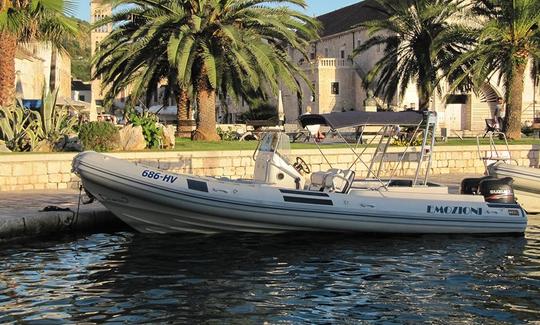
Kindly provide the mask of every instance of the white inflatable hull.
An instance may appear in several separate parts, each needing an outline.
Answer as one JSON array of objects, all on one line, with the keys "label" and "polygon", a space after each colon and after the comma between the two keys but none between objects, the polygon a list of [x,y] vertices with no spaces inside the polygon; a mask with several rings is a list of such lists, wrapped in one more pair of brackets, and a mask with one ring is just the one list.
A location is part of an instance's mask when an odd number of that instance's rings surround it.
[{"label": "white inflatable hull", "polygon": [[536,214],[540,213],[540,169],[536,168],[519,166],[509,164],[502,162],[498,162],[489,166],[488,167],[488,174],[499,178],[506,177],[512,177],[514,181],[513,185],[517,199],[519,202],[527,212]]},{"label": "white inflatable hull", "polygon": [[117,216],[138,231],[148,233],[194,232],[208,234],[233,231],[241,232],[276,233],[290,231],[400,233],[524,233],[527,223],[526,215],[519,205],[487,204],[481,196],[466,195],[434,194],[363,190],[352,190],[350,194],[314,192],[279,188],[269,185],[169,173],[93,152],[84,152],[74,158],[73,169],[81,178],[84,187]]}]

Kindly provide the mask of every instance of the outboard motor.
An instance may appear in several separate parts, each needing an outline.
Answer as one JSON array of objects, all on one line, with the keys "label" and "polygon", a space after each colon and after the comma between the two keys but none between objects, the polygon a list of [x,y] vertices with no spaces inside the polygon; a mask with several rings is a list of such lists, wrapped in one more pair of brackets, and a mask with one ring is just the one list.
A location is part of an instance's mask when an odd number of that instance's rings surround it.
[{"label": "outboard motor", "polygon": [[484,197],[487,202],[496,203],[515,204],[516,202],[512,185],[514,180],[510,177],[499,179],[484,179],[479,183],[478,188],[479,191]]},{"label": "outboard motor", "polygon": [[462,180],[460,189],[460,193],[463,194],[473,194],[471,195],[479,194],[479,185],[481,181],[491,179],[496,179],[495,177],[491,176],[484,176],[486,177],[478,178],[466,178]]}]

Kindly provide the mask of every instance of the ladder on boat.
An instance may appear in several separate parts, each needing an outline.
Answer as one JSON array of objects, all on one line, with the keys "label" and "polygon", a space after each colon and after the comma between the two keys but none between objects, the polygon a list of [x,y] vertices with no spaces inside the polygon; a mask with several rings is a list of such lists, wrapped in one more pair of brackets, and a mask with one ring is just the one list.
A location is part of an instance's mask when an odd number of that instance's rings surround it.
[{"label": "ladder on boat", "polygon": [[[505,133],[498,131],[488,131],[487,133],[489,142],[487,151],[485,155],[482,155],[481,150],[480,136],[476,137],[478,157],[483,161],[484,167],[487,172],[488,166],[494,163],[501,161],[505,163],[513,163],[518,166],[517,160],[512,158],[508,141]],[[502,143],[499,147],[496,143],[496,138],[500,139]],[[504,148],[500,148],[501,145]]]},{"label": "ladder on boat", "polygon": [[[413,186],[418,184],[420,177],[424,178],[420,185],[426,185],[428,178],[432,162],[433,149],[435,145],[435,134],[437,123],[437,115],[429,112],[425,122],[427,124],[424,130],[420,155],[416,172],[415,177],[413,181]],[[423,176],[421,174],[423,169]]]}]

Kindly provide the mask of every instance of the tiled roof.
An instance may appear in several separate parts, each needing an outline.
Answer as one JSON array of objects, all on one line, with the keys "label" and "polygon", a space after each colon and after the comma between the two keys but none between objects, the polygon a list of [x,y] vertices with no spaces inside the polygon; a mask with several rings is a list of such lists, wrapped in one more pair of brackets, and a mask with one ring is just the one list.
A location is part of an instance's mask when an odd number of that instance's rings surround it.
[{"label": "tiled roof", "polygon": [[351,29],[355,26],[363,22],[384,17],[382,13],[374,9],[372,9],[378,5],[375,0],[367,0],[351,5],[317,17],[322,22],[323,28],[321,32],[321,37],[337,34]]},{"label": "tiled roof", "polygon": [[74,79],[74,80],[71,81],[71,84],[72,90],[84,91],[88,91],[91,90],[91,87],[90,83],[84,82],[83,81]]}]

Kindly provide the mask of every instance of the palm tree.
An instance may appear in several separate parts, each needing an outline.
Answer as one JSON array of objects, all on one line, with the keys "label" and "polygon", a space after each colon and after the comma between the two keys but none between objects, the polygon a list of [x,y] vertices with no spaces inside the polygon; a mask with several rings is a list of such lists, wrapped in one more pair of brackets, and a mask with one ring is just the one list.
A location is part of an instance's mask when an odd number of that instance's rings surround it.
[{"label": "palm tree", "polygon": [[190,119],[191,114],[190,95],[191,87],[179,85],[176,69],[169,62],[167,55],[167,44],[172,32],[173,28],[156,28],[154,22],[167,17],[168,11],[164,10],[159,6],[151,7],[144,4],[140,4],[127,10],[122,10],[109,17],[97,22],[97,26],[113,23],[118,25],[107,38],[102,41],[93,59],[93,63],[95,67],[94,78],[99,77],[106,86],[105,101],[110,102],[124,89],[128,89],[130,93],[130,106],[136,106],[140,98],[145,98],[145,105],[149,105],[152,97],[160,84],[166,86],[163,99],[164,104],[173,96],[177,104],[177,127],[176,136],[185,136],[191,132]]},{"label": "palm tree", "polygon": [[403,94],[410,83],[415,83],[419,99],[419,109],[428,109],[430,99],[440,88],[441,74],[458,54],[464,51],[468,40],[455,36],[463,34],[464,27],[456,23],[463,6],[459,1],[446,0],[377,0],[377,5],[371,8],[380,12],[385,19],[377,19],[365,22],[359,25],[367,30],[370,38],[353,52],[354,57],[376,46],[384,46],[384,53],[381,58],[371,69],[364,80],[364,87],[373,89],[375,95],[383,98],[390,103],[398,93]]},{"label": "palm tree", "polygon": [[473,82],[476,87],[493,77],[498,77],[499,82],[502,81],[506,91],[505,100],[507,104],[505,117],[504,130],[509,139],[521,139],[521,124],[522,102],[524,87],[524,80],[527,66],[531,59],[540,59],[540,2],[536,0],[476,0],[473,5],[472,10],[474,17],[479,17],[475,23],[472,35],[476,35],[476,46],[461,57],[458,63],[468,63]]},{"label": "palm tree", "polygon": [[[209,140],[218,140],[215,114],[216,96],[219,91],[224,96],[241,97],[245,95],[246,85],[253,89],[263,88],[276,93],[280,82],[293,89],[300,90],[298,82],[293,76],[303,74],[288,60],[287,47],[298,49],[307,56],[306,50],[310,41],[317,37],[318,23],[312,18],[286,6],[271,6],[270,3],[291,4],[305,7],[305,0],[175,0],[171,1],[159,0],[119,0],[114,4],[126,8],[121,15],[113,16],[111,21],[117,24],[139,19],[146,20],[145,27],[139,31],[127,32],[121,27],[114,33],[124,33],[125,38],[117,36],[118,40],[106,39],[103,44],[105,49],[98,57],[97,66],[106,61],[113,62],[118,69],[131,68],[121,76],[111,77],[112,89],[118,89],[120,84],[129,85],[137,74],[148,80],[159,69],[148,64],[163,63],[162,72],[169,74],[174,72],[181,95],[192,85],[199,113],[194,139]],[[159,56],[160,60],[145,61],[146,66],[134,62],[139,56]]]},{"label": "palm tree", "polygon": [[67,38],[77,35],[76,23],[72,19],[65,16],[64,13],[69,12],[71,5],[70,1],[60,0],[2,0],[0,6],[0,105],[5,105],[11,103],[15,87],[15,55],[18,44],[33,41],[47,41],[51,43],[54,48],[63,50],[63,41]]},{"label": "palm tree", "polygon": [[537,96],[536,96],[540,82],[540,58],[533,58],[533,60],[531,70],[531,78],[533,81],[533,124],[536,120],[537,118],[537,109],[540,109],[540,108],[536,106]]}]

